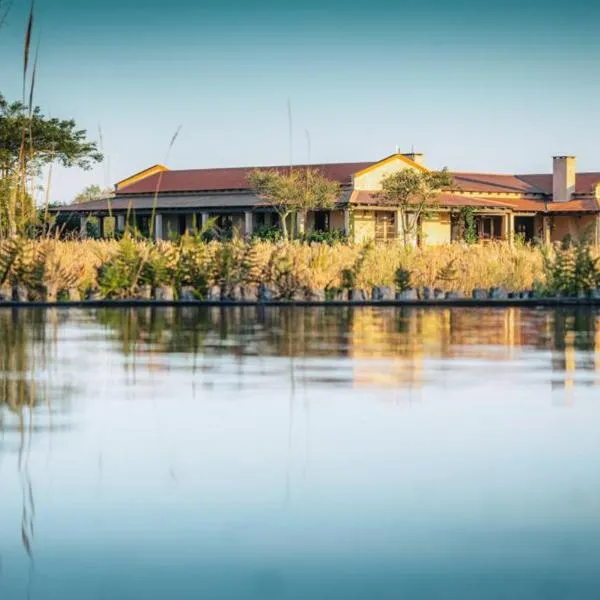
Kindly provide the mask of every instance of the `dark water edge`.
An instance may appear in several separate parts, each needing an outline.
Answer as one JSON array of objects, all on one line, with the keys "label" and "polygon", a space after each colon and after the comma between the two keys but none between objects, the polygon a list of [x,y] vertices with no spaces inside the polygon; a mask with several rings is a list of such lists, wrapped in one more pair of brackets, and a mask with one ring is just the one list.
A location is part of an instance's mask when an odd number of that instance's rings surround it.
[{"label": "dark water edge", "polygon": [[79,598],[355,598],[545,598],[597,598],[600,594],[600,481],[596,459],[600,452],[600,310],[586,307],[546,308],[369,307],[155,306],[108,308],[0,309],[0,598],[74,599]]}]

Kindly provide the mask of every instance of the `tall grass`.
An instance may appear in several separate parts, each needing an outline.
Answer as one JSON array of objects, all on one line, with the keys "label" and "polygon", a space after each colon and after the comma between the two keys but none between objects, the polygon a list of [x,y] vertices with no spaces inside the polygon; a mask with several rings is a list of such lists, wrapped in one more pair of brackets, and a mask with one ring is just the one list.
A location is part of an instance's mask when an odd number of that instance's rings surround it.
[{"label": "tall grass", "polygon": [[[202,242],[199,238],[185,237],[179,242],[137,240],[127,235],[123,240],[99,240],[67,241],[56,239],[29,240],[21,238],[0,243],[0,286],[27,285],[31,299],[58,298],[64,291],[76,289],[82,295],[94,290],[107,298],[136,297],[141,286],[192,287],[198,297],[203,297],[211,286],[256,286],[259,282],[280,289],[282,297],[292,296],[295,290],[335,289],[344,286],[344,274],[351,270],[353,286],[367,290],[377,285],[394,285],[398,268],[411,273],[411,285],[461,291],[468,294],[475,288],[505,287],[509,293],[546,285],[547,252],[527,245],[511,246],[505,243],[491,243],[483,245],[452,245],[406,248],[400,244],[373,246],[337,244],[304,244],[293,242],[245,242],[241,240]],[[592,251],[597,257],[600,252],[597,248]]]}]

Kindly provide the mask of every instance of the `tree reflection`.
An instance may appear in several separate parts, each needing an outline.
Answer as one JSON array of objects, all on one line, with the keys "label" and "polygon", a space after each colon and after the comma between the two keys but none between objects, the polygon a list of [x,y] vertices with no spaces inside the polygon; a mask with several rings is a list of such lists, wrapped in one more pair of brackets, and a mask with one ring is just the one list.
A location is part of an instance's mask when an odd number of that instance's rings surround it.
[{"label": "tree reflection", "polygon": [[[247,356],[272,356],[352,359],[353,385],[365,385],[416,388],[422,386],[427,376],[427,360],[460,359],[495,361],[515,360],[528,349],[552,350],[552,368],[559,373],[576,369],[599,371],[600,367],[597,350],[600,341],[599,312],[588,308],[555,311],[516,307],[467,309],[457,308],[359,307],[231,307],[146,308],[110,309],[98,311],[96,317],[119,342],[123,353],[130,354],[181,352],[208,355],[231,355],[240,360]],[[341,385],[340,380],[331,372],[331,385]],[[572,361],[576,352],[581,353],[576,364]]]}]

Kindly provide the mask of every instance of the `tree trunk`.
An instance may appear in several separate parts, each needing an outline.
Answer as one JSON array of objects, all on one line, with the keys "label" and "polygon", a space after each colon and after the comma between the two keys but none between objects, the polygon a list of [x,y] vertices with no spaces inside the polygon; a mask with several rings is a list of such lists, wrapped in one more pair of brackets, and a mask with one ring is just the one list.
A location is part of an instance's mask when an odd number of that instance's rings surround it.
[{"label": "tree trunk", "polygon": [[287,217],[291,214],[288,212],[284,212],[286,213],[279,213],[280,220],[280,224],[284,238],[287,242],[288,238],[287,221]]}]

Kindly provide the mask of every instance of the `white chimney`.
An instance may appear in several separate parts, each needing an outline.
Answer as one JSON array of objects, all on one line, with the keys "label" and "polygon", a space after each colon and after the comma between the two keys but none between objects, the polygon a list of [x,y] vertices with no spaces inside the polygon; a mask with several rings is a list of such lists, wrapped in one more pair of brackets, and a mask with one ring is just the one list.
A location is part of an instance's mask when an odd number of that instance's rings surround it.
[{"label": "white chimney", "polygon": [[575,192],[576,180],[576,172],[575,168],[576,160],[574,156],[555,156],[553,159],[553,202],[567,202],[572,199]]}]

